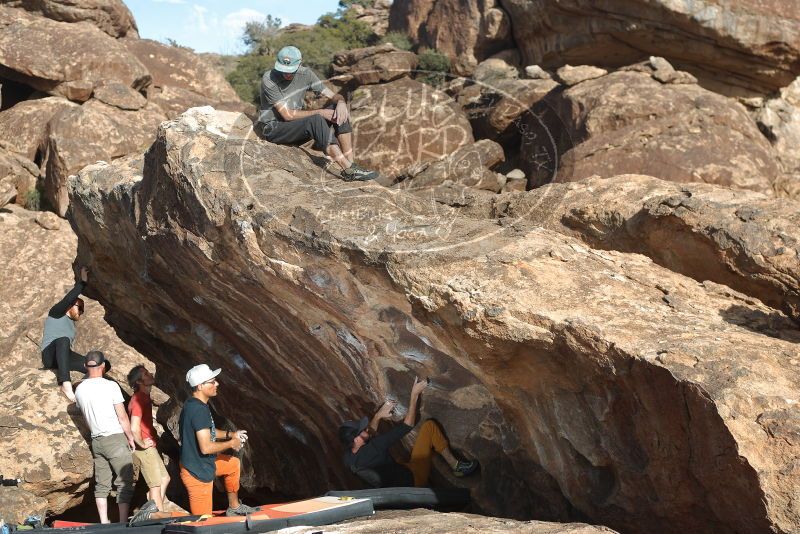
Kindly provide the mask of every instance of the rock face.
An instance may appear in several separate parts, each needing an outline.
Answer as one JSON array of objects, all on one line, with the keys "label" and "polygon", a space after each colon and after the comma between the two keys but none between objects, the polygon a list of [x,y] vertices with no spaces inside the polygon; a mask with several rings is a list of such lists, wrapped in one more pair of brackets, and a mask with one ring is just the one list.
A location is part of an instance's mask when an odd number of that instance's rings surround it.
[{"label": "rock face", "polygon": [[13,199],[16,199],[16,203],[20,205],[25,204],[27,192],[35,188],[37,179],[39,175],[39,170],[33,162],[11,151],[7,150],[0,144],[0,207],[4,206]]},{"label": "rock face", "polygon": [[241,139],[250,132],[250,121],[239,115],[198,108],[160,127],[156,142],[145,156],[86,167],[71,184],[72,222],[79,235],[79,262],[91,264],[93,292],[107,308],[112,325],[155,358],[160,372],[183,399],[182,376],[199,358],[224,369],[217,407],[236,426],[251,429],[244,485],[310,494],[348,483],[331,421],[371,412],[389,395],[404,401],[414,374],[434,380],[424,397],[421,415],[442,421],[454,447],[482,461],[482,475],[467,482],[480,509],[505,516],[569,519],[574,513],[625,532],[794,532],[800,524],[797,489],[799,336],[782,314],[737,291],[713,282],[701,283],[657,265],[642,255],[594,249],[576,238],[544,228],[516,228],[513,219],[502,223],[459,216],[459,211],[420,200],[418,196],[373,184],[348,184],[336,179],[321,179],[317,165],[300,149]]},{"label": "rock face", "polygon": [[112,37],[138,37],[137,27],[134,19],[127,7],[121,0],[82,0],[78,3],[74,0],[0,0],[0,5],[25,9],[30,12],[61,22],[90,22]]},{"label": "rock face", "polygon": [[469,123],[457,104],[447,95],[429,86],[407,78],[402,78],[386,84],[361,87],[354,93],[351,105],[351,120],[354,130],[354,147],[358,164],[375,169],[392,178],[409,166],[439,159],[474,141]]},{"label": "rock face", "polygon": [[512,47],[511,30],[511,19],[496,0],[406,0],[392,3],[389,21],[389,31],[400,31],[406,33],[421,46],[435,49],[451,58],[453,71],[460,75],[470,74],[477,64],[495,53]]},{"label": "rock face", "polygon": [[780,95],[768,101],[757,115],[756,119],[761,130],[771,142],[777,159],[784,173],[783,177],[776,189],[778,193],[795,199],[800,199],[800,77],[791,84],[780,91]]},{"label": "rock face", "polygon": [[[408,511],[377,511],[374,517],[357,519],[340,524],[325,526],[325,532],[329,534],[384,534],[388,532],[395,534],[416,534],[420,532],[431,531],[440,534],[460,534],[471,531],[489,534],[504,533],[527,534],[611,534],[615,532],[605,527],[598,527],[578,523],[562,524],[537,521],[520,522],[507,519],[493,518],[471,514],[457,513],[439,513],[428,510],[417,509]],[[293,534],[312,534],[319,531],[317,527],[299,528],[292,529]]]},{"label": "rock face", "polygon": [[389,16],[392,0],[374,0],[371,5],[365,6],[355,2],[351,3],[348,8],[348,14],[352,16],[357,20],[367,25],[376,35],[381,36],[386,35],[389,24]]},{"label": "rock face", "polygon": [[220,71],[200,56],[187,49],[176,46],[171,46],[147,39],[126,39],[122,41],[129,51],[143,63],[152,76],[152,84],[154,88],[164,90],[165,86],[189,91],[205,98],[204,104],[210,105],[228,102],[241,102],[237,94]]},{"label": "rock face", "polygon": [[70,24],[32,15],[22,10],[0,7],[0,77],[8,78],[43,92],[64,97],[81,102],[87,100],[95,83],[107,79],[116,80],[138,90],[148,86],[151,78],[146,68],[119,42],[92,25],[86,24]]},{"label": "rock face", "polygon": [[[19,488],[4,488],[0,493],[0,516],[9,521],[23,521],[28,514],[51,512],[58,514],[81,503],[89,490],[94,466],[88,443],[88,428],[74,405],[70,407],[59,391],[54,373],[42,370],[39,348],[44,320],[49,307],[59,300],[75,282],[71,263],[75,257],[77,240],[67,221],[55,218],[55,230],[49,230],[36,223],[37,214],[13,206],[0,214],[0,260],[9,268],[3,278],[0,326],[0,377],[0,425],[3,429],[4,454],[0,456],[0,472],[5,478],[20,477],[24,481]],[[113,364],[109,377],[117,381],[130,393],[125,383],[125,375],[132,366],[144,362],[152,372],[156,368],[137,352],[122,343],[103,319],[104,310],[97,302],[86,299],[86,314],[79,321],[75,350],[82,354],[93,349],[103,350]],[[81,375],[73,372],[73,379],[77,381]]]},{"label": "rock face", "polygon": [[578,237],[594,248],[644,254],[660,265],[700,281],[709,280],[735,289],[787,314],[800,322],[800,263],[798,259],[800,248],[800,204],[791,201],[771,199],[757,193],[737,191],[701,184],[678,185],[646,176],[627,175],[607,179],[590,179],[581,184],[552,184],[522,195],[513,195],[495,199],[492,216],[514,220],[523,213],[529,223]]},{"label": "rock face", "polygon": [[372,47],[347,50],[336,54],[331,66],[337,83],[357,86],[387,82],[410,74],[417,66],[418,60],[416,54],[398,49],[390,43]]},{"label": "rock face", "polygon": [[32,161],[37,160],[37,154],[45,142],[47,123],[62,110],[77,107],[77,105],[62,97],[48,97],[39,99],[23,101],[8,109],[0,112],[0,137],[7,148]]},{"label": "rock face", "polygon": [[770,93],[789,84],[800,72],[800,13],[794,0],[743,0],[735,2],[724,0],[706,0],[702,2],[674,2],[663,0],[610,1],[599,4],[590,0],[569,0],[557,2],[543,2],[536,0],[501,0],[513,23],[514,39],[522,53],[525,64],[538,64],[545,68],[555,68],[567,63],[618,67],[640,61],[650,55],[664,56],[675,66],[696,75],[704,86],[732,94],[747,92]]},{"label": "rock face", "polygon": [[[551,129],[557,135],[567,135],[569,139],[562,138],[562,145],[567,149],[562,158],[562,167],[555,180],[560,182],[581,180],[594,175],[606,177],[630,173],[646,174],[674,182],[703,182],[773,194],[773,184],[780,173],[769,144],[740,104],[695,85],[679,84],[663,84],[645,72],[619,71],[612,74],[578,84],[548,100],[562,121]],[[533,174],[536,169],[526,168],[526,174]]]},{"label": "rock face", "polygon": [[44,157],[46,172],[44,196],[59,216],[65,216],[69,203],[67,191],[67,177],[86,165],[101,160],[111,160],[146,148],[153,140],[159,123],[167,118],[160,109],[151,105],[136,111],[126,111],[103,103],[96,99],[82,106],[64,110],[51,120],[48,126]]}]

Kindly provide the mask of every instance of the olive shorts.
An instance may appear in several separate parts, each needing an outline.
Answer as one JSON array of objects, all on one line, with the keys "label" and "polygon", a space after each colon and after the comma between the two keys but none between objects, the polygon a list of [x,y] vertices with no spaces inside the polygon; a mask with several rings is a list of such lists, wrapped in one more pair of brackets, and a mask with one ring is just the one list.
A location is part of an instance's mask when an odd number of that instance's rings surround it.
[{"label": "olive shorts", "polygon": [[131,452],[129,448],[127,439],[123,433],[106,436],[92,438],[91,447],[94,460],[95,480],[96,484],[94,493],[96,498],[107,498],[111,489],[112,479],[116,474],[117,503],[130,503],[133,496],[134,487],[133,482],[133,473]]},{"label": "olive shorts", "polygon": [[133,452],[133,476],[134,480],[138,480],[140,472],[144,477],[145,481],[149,489],[161,486],[163,478],[167,477],[168,475],[165,465],[156,447],[152,447],[142,450],[137,450]]}]

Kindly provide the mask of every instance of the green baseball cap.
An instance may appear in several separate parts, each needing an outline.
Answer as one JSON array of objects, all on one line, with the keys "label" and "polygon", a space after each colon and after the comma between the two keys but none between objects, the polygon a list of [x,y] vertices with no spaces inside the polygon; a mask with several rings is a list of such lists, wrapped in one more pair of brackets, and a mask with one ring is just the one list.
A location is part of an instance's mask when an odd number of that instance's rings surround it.
[{"label": "green baseball cap", "polygon": [[278,71],[284,73],[293,73],[297,71],[302,60],[302,55],[299,49],[293,46],[285,46],[278,53],[274,68]]}]

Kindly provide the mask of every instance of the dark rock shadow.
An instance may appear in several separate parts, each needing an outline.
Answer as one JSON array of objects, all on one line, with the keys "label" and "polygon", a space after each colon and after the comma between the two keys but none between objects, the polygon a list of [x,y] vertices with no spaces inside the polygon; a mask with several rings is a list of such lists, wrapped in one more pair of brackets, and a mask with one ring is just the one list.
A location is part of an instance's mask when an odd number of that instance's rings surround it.
[{"label": "dark rock shadow", "polygon": [[729,323],[745,328],[759,334],[794,343],[800,343],[800,327],[791,319],[777,311],[770,313],[740,305],[733,305],[719,314]]}]

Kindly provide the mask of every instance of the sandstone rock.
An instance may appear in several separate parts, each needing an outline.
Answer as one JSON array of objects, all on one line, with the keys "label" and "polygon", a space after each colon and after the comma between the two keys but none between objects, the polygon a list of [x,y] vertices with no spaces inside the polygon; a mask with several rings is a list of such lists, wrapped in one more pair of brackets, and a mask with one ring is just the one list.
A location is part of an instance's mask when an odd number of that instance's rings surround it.
[{"label": "sandstone rock", "polygon": [[516,79],[519,75],[517,68],[513,65],[499,58],[489,58],[479,63],[473,71],[472,78],[479,82],[490,84],[494,81],[500,79]]},{"label": "sandstone rock", "polygon": [[35,188],[37,179],[39,175],[39,170],[33,162],[23,157],[0,146],[0,207],[4,206],[13,199],[16,198],[16,203],[20,205],[25,205],[27,193]]},{"label": "sandstone rock", "polygon": [[389,14],[392,3],[392,0],[375,0],[368,7],[355,2],[351,3],[348,8],[348,14],[360,22],[368,26],[376,36],[384,36],[387,32],[389,24]]},{"label": "sandstone rock", "polygon": [[527,78],[534,79],[548,80],[552,79],[552,75],[537,65],[530,65],[524,68]]},{"label": "sandstone rock", "polygon": [[364,85],[388,82],[410,74],[417,66],[418,59],[415,53],[400,50],[390,43],[382,45],[357,49],[353,49],[338,53],[333,58],[332,69],[337,82],[343,84]]},{"label": "sandstone rock", "polygon": [[510,80],[506,83],[498,84],[482,88],[482,99],[475,105],[468,105],[466,109],[469,115],[471,124],[477,137],[497,139],[506,146],[519,146],[525,117],[535,105],[560,86],[557,82],[550,80],[526,80]]},{"label": "sandstone rock", "polygon": [[526,179],[525,173],[521,170],[519,169],[514,169],[512,170],[506,174],[507,178],[512,179],[520,180],[522,179]]},{"label": "sandstone rock", "polygon": [[502,207],[495,210],[499,216],[514,218],[520,213],[527,213],[526,220],[537,226],[541,226],[581,238],[592,247],[646,255],[662,266],[701,281],[708,280],[731,287],[791,316],[800,322],[800,263],[797,258],[800,247],[800,204],[785,200],[776,200],[748,191],[736,191],[704,184],[679,185],[641,175],[623,175],[606,180],[594,178],[579,184],[553,184],[517,197],[496,200]]},{"label": "sandstone rock", "polygon": [[8,150],[13,151],[29,160],[33,161],[37,160],[37,154],[44,141],[47,124],[51,118],[64,109],[73,108],[77,105],[61,97],[49,97],[45,98],[23,101],[6,110],[0,112],[0,137]]},{"label": "sandstone rock", "polygon": [[38,15],[60,22],[78,22],[85,21],[93,24],[112,37],[138,37],[137,27],[134,18],[122,0],[82,0],[78,3],[74,0],[0,0],[0,5],[11,7],[21,8]]},{"label": "sandstone rock", "polygon": [[577,66],[565,65],[557,70],[556,74],[560,82],[568,86],[572,86],[588,80],[599,78],[606,75],[609,71],[589,65],[583,65]]},{"label": "sandstone rock", "polygon": [[514,41],[519,45],[525,64],[538,64],[547,69],[559,67],[566,63],[618,67],[636,62],[655,54],[665,58],[678,68],[696,75],[704,86],[731,94],[751,91],[769,93],[789,84],[800,72],[800,15],[795,0],[779,0],[764,2],[759,0],[687,2],[637,0],[631,1],[614,0],[600,4],[587,0],[569,0],[557,2],[541,2],[537,0],[502,0],[502,4],[513,22]]},{"label": "sandstone rock", "polygon": [[478,63],[499,51],[513,47],[511,36],[511,20],[496,0],[469,0],[465,2],[457,0],[410,0],[392,3],[389,21],[389,31],[401,31],[408,34],[413,41],[424,47],[435,49],[451,58],[453,72],[460,75],[469,75]]},{"label": "sandstone rock", "polygon": [[205,104],[213,104],[221,102],[240,102],[238,96],[221,72],[200,56],[187,49],[176,46],[171,46],[147,39],[125,39],[120,42],[144,64],[152,76],[154,87],[161,88],[168,86],[191,91],[208,99]]},{"label": "sandstone rock", "polygon": [[102,82],[94,88],[94,97],[98,100],[104,103],[121,109],[134,111],[140,109],[145,106],[147,102],[144,96],[140,93],[125,85],[118,82],[110,81]]},{"label": "sandstone rock", "polygon": [[[563,135],[566,127],[567,143],[562,139],[562,167],[555,180],[560,182],[580,180],[595,174],[605,177],[628,173],[646,174],[674,182],[704,182],[772,194],[772,185],[779,173],[768,142],[755,126],[742,106],[729,99],[694,85],[664,85],[641,72],[616,72],[601,78],[582,83],[554,96],[550,102],[562,122],[551,128],[554,133]],[[535,169],[522,167],[528,175],[534,174]],[[523,153],[536,149],[523,147]]]},{"label": "sandstone rock", "polygon": [[153,141],[158,125],[167,118],[157,107],[149,105],[137,111],[127,111],[107,105],[96,99],[82,106],[64,110],[54,117],[48,124],[45,151],[46,176],[44,186],[44,196],[58,215],[65,216],[68,207],[67,188],[67,177],[86,165],[101,160],[111,160],[143,149]]},{"label": "sandstone rock", "polygon": [[575,514],[626,532],[792,532],[800,525],[797,423],[800,378],[797,329],[785,316],[743,294],[714,282],[701,283],[657,265],[643,255],[593,249],[575,238],[542,228],[515,229],[514,223],[464,218],[455,210],[373,184],[349,184],[336,179],[321,180],[316,163],[300,149],[245,139],[251,123],[240,115],[196,109],[160,127],[157,140],[141,162],[129,159],[86,167],[71,184],[72,222],[79,235],[79,261],[91,264],[93,292],[109,310],[108,320],[151,354],[181,400],[183,375],[201,353],[207,362],[225,368],[216,408],[240,428],[258,418],[244,455],[246,489],[266,488],[305,495],[348,483],[331,421],[373,411],[388,395],[403,400],[414,375],[433,377],[422,404],[422,417],[435,416],[443,424],[454,447],[483,462],[481,476],[469,482],[477,509],[494,514],[567,520]]},{"label": "sandstone rock", "polygon": [[[56,219],[56,229],[47,230],[34,222],[43,215],[13,206],[0,219],[0,258],[2,264],[10,267],[4,275],[0,311],[0,352],[3,356],[0,368],[0,420],[3,430],[4,455],[0,455],[0,471],[6,478],[19,477],[24,480],[19,488],[4,488],[0,493],[0,516],[9,521],[23,521],[28,514],[49,512],[60,514],[82,502],[89,492],[93,471],[93,463],[88,444],[88,428],[74,405],[69,406],[59,391],[53,371],[41,371],[41,357],[38,346],[47,310],[72,286],[75,277],[71,265],[76,253],[76,238],[67,221]],[[113,363],[110,375],[129,393],[125,380],[126,373],[135,364],[146,363],[151,370],[156,370],[143,356],[121,342],[103,319],[104,310],[96,301],[86,299],[86,312],[80,322],[74,349],[82,354],[91,349],[102,349]],[[82,376],[78,373],[72,373],[75,381]]]},{"label": "sandstone rock", "polygon": [[58,216],[51,212],[40,212],[36,214],[35,221],[38,225],[47,230],[57,230],[61,227],[60,220]]},{"label": "sandstone rock", "polygon": [[146,87],[150,82],[150,76],[146,68],[120,43],[90,24],[71,24],[31,15],[22,10],[0,7],[0,65],[3,71],[2,76],[44,92],[82,101],[87,97],[86,90],[99,80],[116,80],[137,90]]},{"label": "sandstone rock", "polygon": [[527,187],[527,178],[519,179],[513,179],[506,177],[508,178],[502,190],[503,193],[512,192],[522,192],[526,191]]},{"label": "sandstone rock", "polygon": [[440,160],[423,164],[407,173],[408,178],[400,183],[402,188],[416,191],[424,190],[448,181],[465,186],[499,192],[505,184],[506,178],[498,178],[499,174],[489,170],[505,160],[502,147],[497,143],[488,139],[483,139],[469,145],[462,146],[454,152]]},{"label": "sandstone rock", "polygon": [[354,94],[351,104],[351,120],[354,130],[354,144],[357,161],[366,167],[377,169],[384,175],[392,177],[411,165],[435,160],[450,154],[459,148],[473,142],[472,130],[466,118],[456,103],[445,94],[429,86],[407,78],[402,78],[386,84],[360,87]]},{"label": "sandstone rock", "polygon": [[776,158],[785,176],[776,190],[780,194],[800,200],[800,77],[786,88],[782,89],[779,96],[766,102],[757,114],[756,119],[760,130],[767,136],[775,151]]},{"label": "sandstone rock", "polygon": [[[461,534],[465,532],[473,531],[489,534],[512,532],[516,534],[610,534],[614,532],[606,527],[592,526],[579,523],[560,524],[537,521],[522,522],[462,513],[440,513],[429,510],[416,509],[405,511],[377,511],[373,517],[357,519],[339,524],[326,526],[324,531],[328,534],[384,534],[388,532],[395,534],[415,534],[420,532],[431,531],[441,534]],[[290,531],[294,534],[311,534],[319,531],[317,527],[299,527]]]}]

